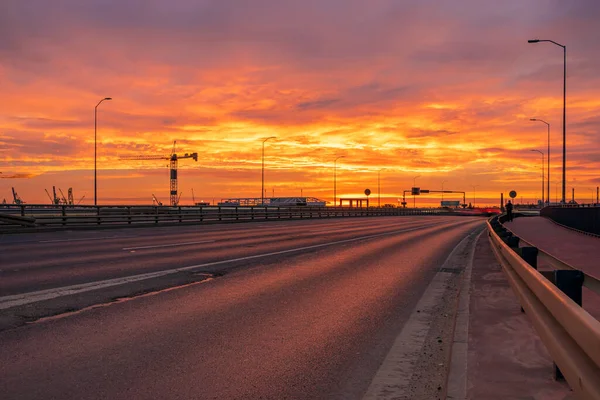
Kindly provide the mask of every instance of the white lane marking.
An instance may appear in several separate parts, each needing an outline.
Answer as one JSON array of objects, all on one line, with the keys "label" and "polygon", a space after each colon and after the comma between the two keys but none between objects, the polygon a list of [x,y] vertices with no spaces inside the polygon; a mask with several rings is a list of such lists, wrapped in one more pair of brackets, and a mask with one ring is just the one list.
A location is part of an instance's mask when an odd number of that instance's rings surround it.
[{"label": "white lane marking", "polygon": [[431,224],[405,229],[364,236],[297,248],[225,260],[160,271],[156,272],[142,274],[121,278],[117,278],[57,288],[0,297],[0,310],[22,305],[51,299],[59,297],[123,284],[148,279],[204,267],[219,265],[235,262],[261,258],[307,250],[380,237],[422,229],[441,225],[437,222]]},{"label": "white lane marking", "polygon": [[48,240],[38,241],[38,243],[51,243],[64,242],[79,241],[94,240],[113,239],[130,238],[134,238],[139,236],[112,236],[110,237],[96,237],[84,238],[68,239],[64,239]]},{"label": "white lane marking", "polygon": [[126,251],[128,250],[149,249],[157,248],[172,247],[182,246],[196,244],[208,243],[212,243],[216,241],[214,240],[205,240],[203,241],[188,242],[180,243],[167,244],[159,245],[151,245],[147,246],[129,247],[121,249]]},{"label": "white lane marking", "polygon": [[454,256],[465,251],[474,252],[476,241],[474,237],[479,237],[479,231],[473,230],[464,237],[452,250],[424,292],[386,357],[373,379],[363,399],[364,400],[408,399],[413,397],[409,385],[414,371],[414,367],[421,356],[421,350],[430,329],[430,321],[436,306],[441,300],[446,290],[447,282],[453,274],[448,272],[441,272],[443,268],[453,266],[458,263]]},{"label": "white lane marking", "polygon": [[404,225],[414,226],[414,224],[403,224],[394,223],[390,224],[382,225],[366,226],[362,225],[332,226],[331,228],[323,229],[306,230],[306,232],[315,233],[334,233],[355,231],[359,230],[372,229],[382,229],[392,227],[396,227],[399,225]]}]

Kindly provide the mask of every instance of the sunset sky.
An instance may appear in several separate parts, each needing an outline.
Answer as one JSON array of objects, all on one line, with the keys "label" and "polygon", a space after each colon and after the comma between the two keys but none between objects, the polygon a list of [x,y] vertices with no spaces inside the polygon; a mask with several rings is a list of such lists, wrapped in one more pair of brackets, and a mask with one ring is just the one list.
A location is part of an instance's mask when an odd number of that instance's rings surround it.
[{"label": "sunset sky", "polygon": [[[192,188],[198,201],[237,197],[261,197],[261,138],[277,136],[265,145],[265,188],[279,196],[306,195],[333,200],[333,161],[338,155],[337,196],[360,196],[366,187],[377,195],[377,170],[381,170],[382,202],[395,204],[418,174],[417,187],[436,189],[467,191],[467,202],[472,202],[474,184],[477,204],[498,204],[500,193],[515,190],[528,202],[541,197],[541,156],[530,149],[547,150],[546,126],[528,119],[543,118],[551,124],[551,200],[559,196],[562,162],[562,49],[549,43],[527,44],[527,39],[552,39],[567,46],[567,190],[575,186],[577,201],[590,202],[600,181],[600,3],[596,0],[467,0],[453,1],[413,0],[214,0],[4,0],[0,1],[0,197],[12,202],[12,186],[27,203],[49,203],[44,189],[73,187],[76,199],[86,195],[83,204],[93,204],[94,106],[104,97],[113,97],[98,107],[98,203],[150,204],[152,193],[168,204],[169,182],[167,161],[119,161],[120,157],[138,155],[169,155],[176,139],[178,153],[199,152],[199,161],[180,160],[179,186],[183,204],[192,204]],[[438,197],[418,198],[417,205],[439,201]]]}]

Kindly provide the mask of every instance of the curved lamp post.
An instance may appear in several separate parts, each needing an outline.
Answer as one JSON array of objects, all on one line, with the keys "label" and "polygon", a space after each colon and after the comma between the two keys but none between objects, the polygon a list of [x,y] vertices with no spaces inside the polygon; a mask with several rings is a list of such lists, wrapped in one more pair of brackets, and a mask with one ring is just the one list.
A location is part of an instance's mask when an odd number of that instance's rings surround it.
[{"label": "curved lamp post", "polygon": [[94,112],[94,205],[97,206],[97,109],[99,105],[103,102],[113,100],[109,97],[106,97],[101,100],[98,103],[95,107]]},{"label": "curved lamp post", "polygon": [[476,187],[480,186],[481,185],[472,185],[473,191],[473,202],[472,207],[475,208],[475,198],[476,200],[475,191]]},{"label": "curved lamp post", "polygon": [[262,145],[262,161],[261,178],[262,176],[261,183],[261,206],[264,205],[264,158],[265,150],[264,152],[265,146],[265,142],[271,139],[277,138],[275,136],[271,136],[264,139],[263,138]]},{"label": "curved lamp post", "polygon": [[544,201],[544,154],[542,151],[534,149],[535,150],[530,150],[533,152],[537,152],[541,154],[542,156],[542,200],[541,200],[543,205]]},{"label": "curved lamp post", "polygon": [[337,170],[337,160],[341,158],[345,158],[345,156],[338,156],[334,161],[334,207],[338,206],[337,205],[337,197],[336,189],[337,182],[336,184],[337,178],[336,179]]},{"label": "curved lamp post", "polygon": [[444,200],[444,183],[448,182],[446,181],[448,180],[444,180],[441,185],[442,187],[442,203]]},{"label": "curved lamp post", "polygon": [[546,176],[547,181],[546,202],[548,204],[550,204],[550,157],[551,153],[550,144],[550,124],[544,120],[535,118],[531,118],[530,121],[534,121],[541,122],[547,125],[547,133],[548,131],[547,138],[547,178]]},{"label": "curved lamp post", "polygon": [[562,197],[561,202],[565,204],[566,196],[566,46],[556,42],[552,40],[545,40],[536,39],[532,40],[528,40],[528,43],[532,43],[549,42],[563,48],[564,63],[563,68],[563,157],[562,180]]},{"label": "curved lamp post", "polygon": [[381,207],[380,202],[380,172],[385,169],[381,169],[379,170],[378,171],[378,207]]}]

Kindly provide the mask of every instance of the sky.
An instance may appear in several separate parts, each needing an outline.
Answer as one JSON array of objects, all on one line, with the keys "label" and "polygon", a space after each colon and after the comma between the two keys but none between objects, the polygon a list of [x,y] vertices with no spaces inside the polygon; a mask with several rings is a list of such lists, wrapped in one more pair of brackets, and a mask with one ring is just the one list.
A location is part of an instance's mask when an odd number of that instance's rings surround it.
[{"label": "sky", "polygon": [[[576,201],[590,203],[600,182],[600,55],[599,2],[592,0],[462,0],[458,1],[424,0],[216,0],[2,0],[0,6],[0,198],[12,202],[12,186],[26,203],[49,203],[44,189],[72,187],[77,202],[94,204],[94,110],[101,98],[112,97],[97,107],[97,179],[99,204],[151,204],[153,195],[167,204],[169,192],[169,173],[167,160],[122,160],[136,156],[169,156],[176,140],[176,154],[198,152],[198,160],[179,160],[179,189],[182,205],[202,201],[261,196],[261,148],[264,137],[276,136],[265,143],[265,188],[268,196],[312,196],[332,202],[335,158],[338,197],[364,197],[364,188],[372,190],[371,200],[394,204],[413,184],[424,189],[464,191],[475,205],[498,205],[500,194],[515,190],[519,201],[532,202],[542,198],[542,159],[533,149],[547,153],[547,126],[529,118],[545,119],[551,125],[550,198],[560,200],[562,172],[562,104],[563,49],[550,43],[527,44],[527,39],[551,39],[567,46],[567,191],[574,187]],[[434,195],[417,197],[416,205],[433,205],[441,199]],[[446,200],[461,200],[461,195],[446,195]]]}]

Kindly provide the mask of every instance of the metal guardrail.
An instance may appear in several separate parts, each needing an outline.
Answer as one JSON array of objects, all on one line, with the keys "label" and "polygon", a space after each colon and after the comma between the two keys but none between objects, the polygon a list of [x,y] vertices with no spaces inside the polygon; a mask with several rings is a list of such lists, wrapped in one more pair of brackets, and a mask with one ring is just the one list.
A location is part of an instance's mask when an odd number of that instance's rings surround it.
[{"label": "metal guardrail", "polygon": [[550,354],[578,398],[600,400],[600,323],[539,272],[526,262],[510,247],[505,243],[492,226],[493,223],[502,233],[503,228],[498,226],[495,221],[499,217],[494,217],[487,222],[492,248],[521,304]]},{"label": "metal guardrail", "polygon": [[35,218],[29,217],[23,217],[21,216],[0,214],[0,223],[23,226],[32,227],[30,226],[35,226]]},{"label": "metal guardrail", "polygon": [[[461,215],[442,209],[413,209],[382,207],[357,208],[343,207],[288,207],[258,206],[252,207],[230,206],[180,206],[176,207],[154,206],[69,206],[19,205],[0,207],[0,232],[6,233],[50,229],[62,229],[94,227],[150,226],[176,224],[220,223],[265,220],[355,217],[414,215]],[[18,217],[31,221],[28,229],[15,221]]]}]

